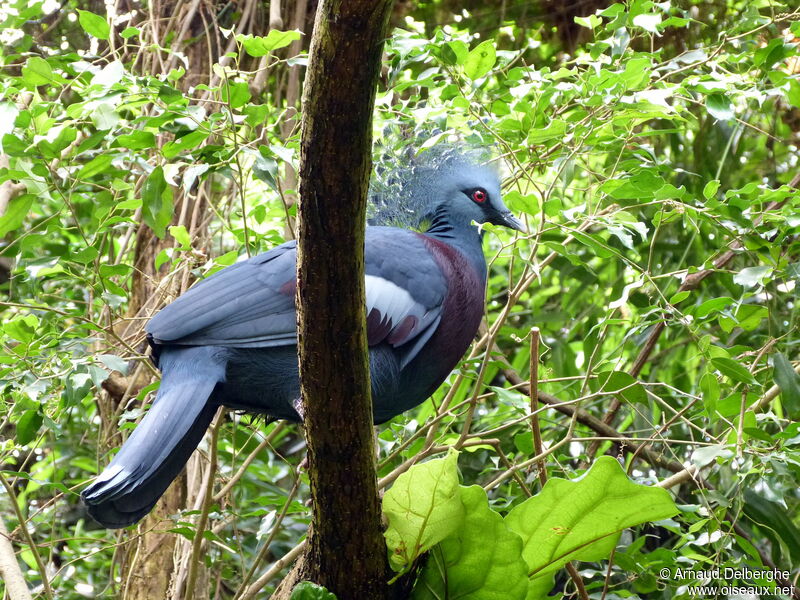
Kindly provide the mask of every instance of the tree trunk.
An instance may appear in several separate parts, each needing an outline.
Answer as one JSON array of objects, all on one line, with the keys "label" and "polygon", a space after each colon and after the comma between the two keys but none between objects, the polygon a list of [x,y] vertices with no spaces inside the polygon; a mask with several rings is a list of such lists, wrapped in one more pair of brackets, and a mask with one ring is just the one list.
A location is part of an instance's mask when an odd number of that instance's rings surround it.
[{"label": "tree trunk", "polygon": [[380,509],[376,478],[364,304],[365,289],[363,252],[367,187],[371,165],[371,118],[391,0],[323,0],[317,10],[304,89],[300,167],[299,235],[297,301],[301,390],[308,450],[310,483],[313,503],[313,525],[299,578],[322,584],[342,600],[388,598],[388,568],[386,546],[381,532]]}]

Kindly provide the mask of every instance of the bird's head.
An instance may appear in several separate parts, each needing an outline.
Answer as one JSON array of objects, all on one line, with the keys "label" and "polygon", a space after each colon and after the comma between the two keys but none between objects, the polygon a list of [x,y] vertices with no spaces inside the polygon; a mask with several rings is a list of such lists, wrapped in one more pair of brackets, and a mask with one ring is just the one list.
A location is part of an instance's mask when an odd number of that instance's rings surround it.
[{"label": "bird's head", "polygon": [[446,227],[489,223],[506,227],[519,231],[526,231],[524,226],[505,206],[501,197],[499,172],[487,163],[488,155],[484,150],[467,150],[457,147],[446,147],[427,151],[403,167],[394,166],[376,174],[379,176],[372,183],[371,203],[373,215],[370,220],[370,224],[387,224],[416,229],[426,229],[429,225]]},{"label": "bird's head", "polygon": [[439,166],[431,176],[429,186],[433,195],[433,214],[442,214],[454,224],[485,223],[507,227],[522,232],[526,231],[523,223],[512,214],[502,201],[499,174],[493,167],[468,160],[464,157],[459,157]]}]

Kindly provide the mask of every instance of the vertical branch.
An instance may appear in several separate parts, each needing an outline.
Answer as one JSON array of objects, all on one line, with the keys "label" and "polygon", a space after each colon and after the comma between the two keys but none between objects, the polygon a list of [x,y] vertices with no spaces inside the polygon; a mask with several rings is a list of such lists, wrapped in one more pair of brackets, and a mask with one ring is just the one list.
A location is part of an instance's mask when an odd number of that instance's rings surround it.
[{"label": "vertical branch", "polygon": [[[195,596],[195,585],[197,578],[198,565],[201,560],[201,548],[205,539],[204,534],[207,526],[210,507],[213,501],[213,489],[214,479],[217,469],[217,446],[219,431],[223,423],[226,411],[220,408],[211,427],[210,453],[210,462],[204,483],[204,493],[202,505],[196,528],[189,559],[189,569],[186,581],[186,587],[185,600],[192,600]],[[198,598],[206,594],[198,594]]]},{"label": "vertical branch", "polygon": [[301,143],[297,297],[298,317],[298,343],[302,406],[308,450],[313,522],[300,576],[323,585],[340,598],[387,598],[387,551],[381,530],[380,511],[376,477],[364,305],[365,290],[363,250],[365,233],[366,196],[371,163],[371,118],[391,0],[324,0],[318,5],[304,88]]},{"label": "vertical branch", "polygon": [[[538,398],[539,394],[538,385],[539,349],[540,335],[540,331],[538,327],[532,327],[531,332],[529,367],[530,377],[529,393],[531,417],[531,427],[533,436],[534,454],[538,456],[543,454],[543,443],[541,434],[538,410]],[[543,460],[536,465],[540,482],[543,487],[547,480],[546,466]]]},{"label": "vertical branch", "polygon": [[0,575],[5,584],[7,594],[11,600],[31,600],[32,597],[26,583],[15,554],[8,531],[2,519],[0,519]]},{"label": "vertical branch", "polygon": [[[531,332],[529,365],[530,369],[530,380],[529,391],[531,418],[531,424],[534,446],[534,455],[543,457],[536,464],[539,480],[543,487],[547,481],[547,473],[544,458],[544,452],[538,415],[538,400],[539,396],[538,381],[540,331],[538,327],[532,327]],[[582,600],[588,600],[589,596],[582,578],[574,564],[570,562],[564,565],[576,587],[578,597]]]}]

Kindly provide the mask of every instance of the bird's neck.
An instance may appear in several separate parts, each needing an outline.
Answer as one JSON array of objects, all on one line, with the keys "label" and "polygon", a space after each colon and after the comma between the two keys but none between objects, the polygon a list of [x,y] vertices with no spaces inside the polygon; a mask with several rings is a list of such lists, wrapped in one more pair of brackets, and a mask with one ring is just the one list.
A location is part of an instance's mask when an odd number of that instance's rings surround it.
[{"label": "bird's neck", "polygon": [[467,220],[454,218],[444,211],[436,211],[431,220],[430,225],[425,234],[454,247],[462,253],[485,279],[486,271],[486,262],[482,248],[483,231]]}]

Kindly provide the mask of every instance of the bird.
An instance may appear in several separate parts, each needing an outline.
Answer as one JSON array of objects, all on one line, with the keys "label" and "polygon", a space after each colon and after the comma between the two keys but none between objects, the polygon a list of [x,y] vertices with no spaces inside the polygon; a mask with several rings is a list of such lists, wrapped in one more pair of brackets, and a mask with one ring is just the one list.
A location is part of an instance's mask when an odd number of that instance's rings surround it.
[{"label": "bird", "polygon": [[[163,376],[154,402],[108,466],[80,495],[91,517],[106,528],[121,528],[134,524],[149,513],[171,482],[176,478],[203,437],[219,406],[265,414],[270,418],[301,422],[295,302],[297,244],[291,240],[266,252],[227,267],[201,281],[155,314],[145,326],[153,360]],[[401,174],[402,184],[396,193],[413,206],[421,230],[384,225],[367,225],[365,239],[366,322],[374,422],[378,425],[422,403],[438,388],[457,365],[477,333],[485,308],[487,266],[482,244],[485,223],[525,232],[525,226],[503,204],[498,170],[463,152],[445,152]]]}]

